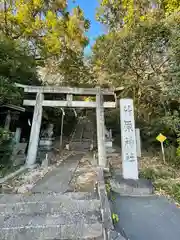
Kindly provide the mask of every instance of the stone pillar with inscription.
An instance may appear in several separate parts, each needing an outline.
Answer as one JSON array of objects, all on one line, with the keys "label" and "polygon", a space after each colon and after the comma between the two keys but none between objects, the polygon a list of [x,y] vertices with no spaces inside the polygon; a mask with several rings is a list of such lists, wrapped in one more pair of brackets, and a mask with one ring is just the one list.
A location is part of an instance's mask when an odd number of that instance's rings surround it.
[{"label": "stone pillar with inscription", "polygon": [[134,113],[133,100],[131,99],[120,99],[120,111],[121,131],[121,138],[122,158],[122,166],[123,178],[126,179],[132,179],[137,180],[138,178],[138,165],[137,158],[136,143],[135,124],[134,117]]}]

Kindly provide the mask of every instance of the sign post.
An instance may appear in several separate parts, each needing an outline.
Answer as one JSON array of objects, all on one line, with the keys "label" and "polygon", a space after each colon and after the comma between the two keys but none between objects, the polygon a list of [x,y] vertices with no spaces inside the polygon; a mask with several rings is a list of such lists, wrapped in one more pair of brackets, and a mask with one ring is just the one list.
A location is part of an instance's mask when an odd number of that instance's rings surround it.
[{"label": "sign post", "polygon": [[134,113],[133,100],[131,99],[121,99],[120,102],[120,111],[121,131],[121,138],[122,158],[122,162],[123,178],[126,179],[132,179],[137,180],[138,178],[138,164],[137,160],[136,141],[135,128]]},{"label": "sign post", "polygon": [[60,152],[62,150],[63,142],[63,134],[64,120],[65,112],[63,108],[61,108],[62,113],[61,122],[61,128],[60,141]]},{"label": "sign post", "polygon": [[164,143],[163,145],[164,141],[168,138],[160,133],[156,138],[156,140],[160,142],[161,144],[162,155],[164,164],[166,164],[165,156],[164,147]]}]

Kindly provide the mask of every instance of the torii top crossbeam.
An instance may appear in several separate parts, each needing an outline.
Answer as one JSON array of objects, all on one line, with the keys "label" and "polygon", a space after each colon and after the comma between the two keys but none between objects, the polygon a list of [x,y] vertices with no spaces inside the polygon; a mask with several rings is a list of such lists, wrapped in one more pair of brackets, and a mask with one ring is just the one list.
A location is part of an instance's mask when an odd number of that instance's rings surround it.
[{"label": "torii top crossbeam", "polygon": [[[91,101],[87,102],[83,101],[79,101],[73,100],[73,95],[95,96],[99,95],[104,96],[114,96],[114,90],[112,89],[101,89],[100,87],[92,88],[79,88],[73,87],[75,88],[69,87],[48,86],[30,86],[18,84],[15,86],[23,88],[25,93],[39,93],[44,94],[48,93],[55,94],[65,94],[66,96],[66,100],[43,100],[42,106],[56,107],[60,107],[87,108],[96,108],[97,105],[96,102]],[[105,101],[103,104],[104,108],[115,108],[116,106],[116,101]],[[24,105],[29,106],[35,106],[36,102],[36,100],[27,100],[25,99],[23,103]]]},{"label": "torii top crossbeam", "polygon": [[[98,91],[98,87],[96,88],[84,88],[68,87],[50,86],[31,86],[19,84],[16,83],[16,86],[24,88],[24,92],[29,93],[35,93],[39,92],[44,93],[58,93],[65,94],[82,95],[96,95]],[[114,90],[112,89],[102,88],[101,91],[102,95],[114,95]]]}]

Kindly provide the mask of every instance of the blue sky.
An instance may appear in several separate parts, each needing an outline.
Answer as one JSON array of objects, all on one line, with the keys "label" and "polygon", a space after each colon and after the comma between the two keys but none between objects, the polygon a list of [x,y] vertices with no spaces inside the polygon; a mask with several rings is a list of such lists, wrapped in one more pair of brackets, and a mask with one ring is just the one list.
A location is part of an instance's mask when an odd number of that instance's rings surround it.
[{"label": "blue sky", "polygon": [[90,20],[91,24],[91,26],[89,31],[87,34],[90,40],[90,42],[89,46],[85,49],[85,53],[87,54],[90,53],[90,46],[93,45],[94,41],[94,39],[103,33],[103,28],[101,24],[96,21],[95,16],[96,9],[98,6],[98,0],[76,0],[76,3],[74,4],[73,5],[72,0],[70,0],[69,3],[69,7],[71,8],[74,6],[79,5],[84,12],[86,18]]}]

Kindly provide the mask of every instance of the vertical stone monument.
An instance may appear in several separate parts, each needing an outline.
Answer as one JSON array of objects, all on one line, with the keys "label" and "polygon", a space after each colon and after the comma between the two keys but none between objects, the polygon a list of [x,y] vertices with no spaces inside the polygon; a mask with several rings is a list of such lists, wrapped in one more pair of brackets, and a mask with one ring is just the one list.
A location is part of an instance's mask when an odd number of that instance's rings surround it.
[{"label": "vertical stone monument", "polygon": [[120,110],[121,130],[121,138],[122,158],[122,166],[123,178],[126,179],[132,179],[137,180],[138,178],[138,164],[137,160],[136,141],[135,128],[134,113],[133,100],[131,99],[121,99],[120,102]]}]

